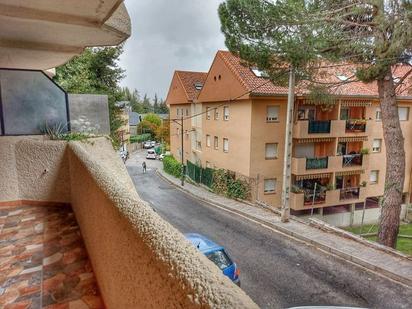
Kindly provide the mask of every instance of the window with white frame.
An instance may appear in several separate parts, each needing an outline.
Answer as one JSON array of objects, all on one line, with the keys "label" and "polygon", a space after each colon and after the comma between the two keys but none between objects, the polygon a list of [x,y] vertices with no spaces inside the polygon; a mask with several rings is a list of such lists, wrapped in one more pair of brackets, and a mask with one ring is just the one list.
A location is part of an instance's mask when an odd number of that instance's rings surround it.
[{"label": "window with white frame", "polygon": [[224,106],[223,109],[223,115],[224,115],[223,117],[225,121],[229,120],[229,106]]},{"label": "window with white frame", "polygon": [[377,170],[373,170],[370,172],[369,181],[371,184],[375,184],[378,183],[379,171]]},{"label": "window with white frame", "polygon": [[409,107],[398,107],[399,120],[402,121],[407,121],[409,117]]},{"label": "window with white frame", "polygon": [[211,112],[209,107],[206,107],[206,116],[207,120],[210,120],[211,118]]},{"label": "window with white frame", "polygon": [[228,152],[229,150],[229,140],[227,138],[223,138],[223,150],[224,152]]},{"label": "window with white frame", "polygon": [[276,179],[265,179],[264,182],[264,193],[267,194],[275,193],[276,191]]},{"label": "window with white frame", "polygon": [[276,143],[266,143],[265,148],[265,159],[276,159],[278,156],[278,144]]},{"label": "window with white frame", "polygon": [[379,108],[376,109],[375,118],[378,122],[379,121],[382,119],[381,116],[381,109]]},{"label": "window with white frame", "polygon": [[216,108],[214,110],[214,120],[218,120],[219,118],[219,110],[220,109]]},{"label": "window with white frame", "polygon": [[267,106],[267,112],[266,121],[269,122],[278,122],[279,120],[279,106]]},{"label": "window with white frame", "polygon": [[217,151],[218,147],[218,138],[216,135],[214,138],[214,149],[216,149]]},{"label": "window with white frame", "polygon": [[377,152],[381,152],[382,140],[383,139],[374,139],[373,141],[372,148],[372,152],[379,153]]},{"label": "window with white frame", "polygon": [[211,136],[210,135],[206,135],[206,145],[207,147],[211,147]]}]

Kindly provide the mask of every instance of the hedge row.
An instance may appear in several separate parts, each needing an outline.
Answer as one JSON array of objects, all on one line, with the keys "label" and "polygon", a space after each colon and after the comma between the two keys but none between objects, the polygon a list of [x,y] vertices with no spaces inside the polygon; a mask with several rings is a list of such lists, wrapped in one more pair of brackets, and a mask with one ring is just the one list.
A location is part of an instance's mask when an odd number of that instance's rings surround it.
[{"label": "hedge row", "polygon": [[165,156],[163,160],[163,167],[165,172],[175,177],[180,178],[182,175],[182,164],[178,161],[172,156]]},{"label": "hedge row", "polygon": [[130,138],[130,143],[140,143],[151,139],[151,134],[149,133],[144,133],[146,134],[138,135],[132,135]]}]

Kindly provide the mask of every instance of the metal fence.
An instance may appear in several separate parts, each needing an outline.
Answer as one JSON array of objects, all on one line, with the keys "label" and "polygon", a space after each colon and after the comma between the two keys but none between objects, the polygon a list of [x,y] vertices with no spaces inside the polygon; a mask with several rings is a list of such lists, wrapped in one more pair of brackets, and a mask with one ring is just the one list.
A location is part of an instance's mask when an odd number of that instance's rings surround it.
[{"label": "metal fence", "polygon": [[194,164],[189,161],[187,161],[187,176],[197,183],[200,183],[205,185],[210,188],[212,188],[213,184],[213,176],[214,170],[210,168],[203,168],[198,166]]}]

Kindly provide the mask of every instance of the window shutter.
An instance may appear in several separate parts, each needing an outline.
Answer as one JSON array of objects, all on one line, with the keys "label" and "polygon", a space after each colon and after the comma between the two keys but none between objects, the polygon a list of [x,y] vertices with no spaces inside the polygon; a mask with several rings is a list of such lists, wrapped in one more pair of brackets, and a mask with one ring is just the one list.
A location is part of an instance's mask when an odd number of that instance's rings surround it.
[{"label": "window shutter", "polygon": [[279,115],[279,106],[268,106],[267,109],[267,121],[271,122],[278,121]]},{"label": "window shutter", "polygon": [[273,143],[269,143],[271,144],[266,144],[266,150],[265,157],[268,158],[276,158],[277,156],[277,144]]},{"label": "window shutter", "polygon": [[275,192],[276,186],[276,180],[274,179],[266,179],[264,182],[264,192],[268,193]]}]

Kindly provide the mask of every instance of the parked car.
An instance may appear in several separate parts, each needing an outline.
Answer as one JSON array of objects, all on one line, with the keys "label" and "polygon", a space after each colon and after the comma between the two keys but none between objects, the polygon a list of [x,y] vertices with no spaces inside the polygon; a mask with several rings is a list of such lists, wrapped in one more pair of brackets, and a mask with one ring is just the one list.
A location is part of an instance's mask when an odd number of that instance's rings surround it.
[{"label": "parked car", "polygon": [[240,271],[237,265],[232,260],[223,247],[215,243],[206,237],[200,234],[194,233],[185,234],[186,239],[187,239],[208,258],[222,271],[224,275],[231,279],[234,283],[240,286],[240,279],[239,277]]},{"label": "parked car", "polygon": [[145,143],[144,141],[143,147],[144,149],[148,149],[152,148],[151,141],[146,141]]},{"label": "parked car", "polygon": [[156,154],[154,150],[153,149],[149,149],[147,152],[146,159],[150,159],[155,160],[156,158]]},{"label": "parked car", "polygon": [[164,158],[165,156],[165,153],[164,155],[163,153],[159,155],[158,158],[161,162]]},{"label": "parked car", "polygon": [[154,141],[149,142],[151,143],[151,147],[155,147],[156,146],[156,142]]}]

